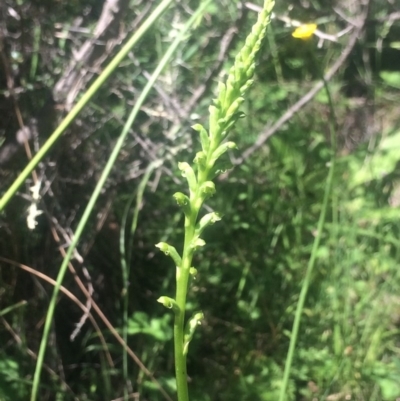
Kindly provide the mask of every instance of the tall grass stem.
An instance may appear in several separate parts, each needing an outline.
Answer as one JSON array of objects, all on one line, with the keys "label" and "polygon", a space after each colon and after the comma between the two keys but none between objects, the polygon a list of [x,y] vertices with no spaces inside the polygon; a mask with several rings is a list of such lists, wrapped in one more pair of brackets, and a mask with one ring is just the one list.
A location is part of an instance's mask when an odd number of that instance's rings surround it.
[{"label": "tall grass stem", "polygon": [[299,332],[300,325],[306,299],[317,257],[317,253],[319,248],[326,219],[326,216],[333,186],[336,160],[336,146],[337,141],[335,111],[331,95],[327,81],[326,81],[313,52],[311,50],[311,56],[319,69],[319,73],[323,82],[327,96],[330,110],[329,127],[332,152],[331,153],[331,159],[329,163],[329,168],[320,215],[318,221],[317,230],[306,272],[300,293],[296,309],[294,321],[291,333],[289,348],[285,364],[283,379],[279,397],[279,401],[285,401],[294,354]]},{"label": "tall grass stem", "polygon": [[0,200],[0,210],[1,212],[32,171],[45,156],[50,149],[89,101],[134,46],[150,28],[153,24],[169,7],[173,0],[163,0],[147,19],[143,23],[122,48],[93,83],[52,134],[42,146],[36,155],[32,158],[24,169],[5,193]]},{"label": "tall grass stem", "polygon": [[[81,218],[79,222],[73,238],[59,271],[47,313],[36,366],[31,395],[31,401],[36,401],[39,387],[40,377],[51,326],[53,319],[57,296],[73,252],[78,243],[92,211],[115,162],[133,123],[140,109],[159,76],[180,44],[185,38],[188,31],[195,22],[199,15],[204,12],[205,7],[211,1],[209,0],[200,5],[198,9],[184,26],[172,43],[159,63],[136,102],[113,149],[111,154]],[[170,0],[167,1],[163,1],[157,9],[159,16],[161,11],[160,7],[163,5],[163,12],[169,4]]]}]

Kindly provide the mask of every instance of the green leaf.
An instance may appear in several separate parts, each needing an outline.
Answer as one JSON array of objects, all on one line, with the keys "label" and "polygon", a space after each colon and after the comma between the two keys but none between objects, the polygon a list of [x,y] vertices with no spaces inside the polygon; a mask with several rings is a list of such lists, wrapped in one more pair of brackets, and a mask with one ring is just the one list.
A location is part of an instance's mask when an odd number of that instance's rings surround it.
[{"label": "green leaf", "polygon": [[396,88],[400,89],[400,72],[385,71],[381,71],[380,74],[381,79],[388,85],[393,87]]},{"label": "green leaf", "polygon": [[350,163],[351,169],[353,170],[352,183],[355,186],[360,185],[373,180],[380,180],[395,170],[397,164],[400,159],[400,130],[394,134],[387,137],[382,140],[376,152],[365,162],[363,160],[362,165],[357,159],[352,159]]},{"label": "green leaf", "polygon": [[172,337],[172,330],[170,325],[171,315],[167,313],[160,318],[155,318],[149,319],[149,317],[146,313],[142,312],[135,312],[129,320],[128,323],[128,335],[144,334],[152,337],[160,341],[169,341]]}]

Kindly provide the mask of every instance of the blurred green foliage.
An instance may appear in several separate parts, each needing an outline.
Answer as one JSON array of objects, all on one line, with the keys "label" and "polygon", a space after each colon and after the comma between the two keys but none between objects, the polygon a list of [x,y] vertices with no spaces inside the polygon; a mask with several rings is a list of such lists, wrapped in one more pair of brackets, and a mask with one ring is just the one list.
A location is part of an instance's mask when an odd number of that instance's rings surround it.
[{"label": "blurred green foliage", "polygon": [[[397,10],[396,1],[371,4],[365,31],[337,75],[328,84],[334,101],[338,150],[334,186],[316,268],[303,316],[287,400],[394,400],[400,397],[399,325],[400,321],[400,282],[398,263],[400,252],[399,102],[398,45],[399,21],[385,18]],[[205,401],[252,400],[271,401],[278,398],[295,309],[315,234],[332,149],[327,124],[329,113],[326,95],[322,92],[289,120],[251,156],[217,179],[218,195],[206,203],[224,218],[206,232],[207,247],[196,257],[197,278],[191,284],[188,311],[202,310],[206,317],[190,346],[188,368],[192,400]],[[204,119],[220,73],[231,65],[236,51],[256,16],[239,1],[225,1],[216,2],[167,70],[127,142],[96,212],[106,218],[101,225],[94,217],[80,248],[93,281],[95,300],[118,330],[122,330],[119,228],[125,204],[150,159],[165,157],[165,164],[146,191],[134,239],[130,282],[129,345],[170,394],[174,392],[171,318],[155,300],[162,294],[173,292],[175,271],[153,245],[160,240],[179,245],[182,237],[182,217],[171,195],[183,188],[176,161],[193,158],[200,145],[191,125]],[[147,79],[144,71],[153,71],[172,37],[175,25],[185,21],[195,0],[176,5],[122,65],[39,170],[52,187],[43,197],[49,213],[65,228],[73,230],[110,149],[131,106]],[[86,38],[73,32],[64,40],[57,36],[54,23],[69,27],[76,18],[83,17],[82,27],[93,27],[101,12],[100,3],[75,1],[65,7],[56,1],[36,2],[5,0],[0,9],[8,30],[4,40],[4,53],[9,59],[16,88],[22,89],[17,98],[25,119],[33,115],[46,103],[44,99],[68,64],[73,52]],[[162,400],[162,395],[133,362],[129,362],[130,383],[121,380],[121,348],[109,331],[101,327],[115,366],[110,366],[95,330],[87,322],[73,343],[68,339],[82,313],[70,300],[64,298],[59,302],[40,400],[112,400],[122,397],[124,388],[142,400]],[[350,34],[318,47],[316,36],[305,42],[291,37],[292,28],[276,17],[273,22],[256,70],[256,80],[243,107],[247,118],[241,119],[232,137],[241,149],[225,157],[228,166],[316,83],[320,71],[326,71],[339,56]],[[36,352],[51,286],[10,265],[0,261],[0,311],[25,298],[29,305],[0,317],[0,400],[25,400],[28,396]],[[0,218],[0,255],[26,264],[54,277],[60,258],[46,218],[41,218],[35,233],[26,228],[24,211],[30,203],[20,195]],[[318,21],[320,30],[333,35],[348,25],[345,17],[358,15],[345,1],[283,1],[277,3],[274,13],[307,22]],[[0,144],[18,129],[3,63],[0,68]],[[0,193],[4,192],[25,159],[24,153],[0,169]],[[129,30],[134,19],[147,9],[146,1],[130,1],[123,28]],[[31,65],[35,25],[41,28],[37,68],[33,77]],[[238,33],[218,65],[221,41],[230,28]],[[180,114],[201,84],[206,88],[193,107]],[[63,284],[82,298],[71,277]],[[14,18],[8,8],[14,9],[21,19]],[[38,142],[45,140],[41,131]]]}]

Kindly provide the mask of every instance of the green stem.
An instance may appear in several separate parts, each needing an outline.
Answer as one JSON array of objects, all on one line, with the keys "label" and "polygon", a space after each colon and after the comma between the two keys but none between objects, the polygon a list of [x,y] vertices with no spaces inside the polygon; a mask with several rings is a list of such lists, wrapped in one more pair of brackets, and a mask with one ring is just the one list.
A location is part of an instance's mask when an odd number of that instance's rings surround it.
[{"label": "green stem", "polygon": [[[317,252],[321,241],[323,229],[325,224],[327,209],[333,185],[336,159],[336,141],[335,118],[334,107],[329,88],[321,70],[319,70],[326,91],[329,103],[330,111],[329,126],[332,152],[328,175],[324,193],[324,197],[317,227],[317,234],[314,241],[304,280],[297,305],[294,322],[292,329],[289,348],[285,364],[284,374],[279,399],[279,401],[284,401],[288,385],[291,368],[294,356],[294,353],[298,337],[301,320],[305,302],[310,284],[312,275],[317,257]],[[315,63],[319,68],[318,62],[313,52],[311,52]]]},{"label": "green stem", "polygon": [[[177,389],[178,401],[189,401],[187,378],[186,356],[183,351],[183,344],[184,320],[185,314],[184,310],[175,314],[174,331],[174,346],[175,368],[176,381]],[[182,299],[186,299],[186,293],[182,293]],[[183,287],[183,283],[180,287]]]},{"label": "green stem", "polygon": [[284,401],[288,385],[292,362],[299,332],[300,325],[305,302],[311,280],[312,273],[314,268],[318,250],[322,235],[327,210],[333,181],[334,171],[334,161],[332,160],[328,175],[327,183],[326,184],[322,208],[319,219],[317,229],[317,235],[313,244],[312,250],[304,280],[297,305],[294,322],[292,328],[289,348],[286,360],[284,373],[279,400],[280,401]]},{"label": "green stem", "polygon": [[[120,238],[120,247],[123,288],[122,289],[122,299],[123,317],[122,338],[126,344],[128,341],[128,323],[129,301],[129,290],[130,270],[133,248],[133,239],[136,231],[139,214],[144,192],[147,184],[153,171],[161,165],[161,161],[157,160],[149,164],[143,177],[140,182],[138,187],[132,193],[126,205],[121,223]],[[124,383],[124,401],[129,400],[128,389],[128,356],[127,349],[123,347],[122,354],[122,367]],[[128,215],[135,197],[136,197],[136,204],[133,211],[133,216],[130,230],[127,241],[126,239],[126,228],[128,219]]]},{"label": "green stem", "polygon": [[175,364],[176,381],[177,385],[178,401],[189,401],[187,379],[186,355],[183,350],[184,344],[184,335],[185,315],[187,294],[190,268],[192,263],[193,252],[191,246],[195,230],[194,228],[197,220],[198,210],[193,210],[191,216],[185,218],[185,234],[184,247],[182,261],[182,266],[177,270],[176,287],[176,301],[179,307],[179,312],[175,314],[174,331],[174,342]]}]

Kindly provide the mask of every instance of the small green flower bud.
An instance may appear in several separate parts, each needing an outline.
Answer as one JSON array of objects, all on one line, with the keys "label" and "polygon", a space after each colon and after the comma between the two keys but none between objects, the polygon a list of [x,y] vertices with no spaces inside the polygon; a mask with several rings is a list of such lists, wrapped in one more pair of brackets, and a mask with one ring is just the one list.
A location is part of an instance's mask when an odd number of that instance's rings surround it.
[{"label": "small green flower bud", "polygon": [[209,148],[210,142],[210,140],[207,132],[204,127],[200,124],[196,124],[191,127],[198,132],[199,132],[200,136],[201,143],[203,151],[203,152],[207,153]]},{"label": "small green flower bud", "polygon": [[161,250],[165,255],[170,256],[173,260],[175,262],[176,266],[180,267],[182,265],[182,261],[180,256],[174,247],[164,242],[161,242],[155,245],[155,246]]},{"label": "small green flower bud", "polygon": [[221,145],[213,152],[211,160],[214,162],[220,158],[228,149],[232,149],[236,148],[237,150],[237,145],[233,142],[231,141],[227,141],[229,142],[225,142]]},{"label": "small green flower bud", "polygon": [[245,93],[248,88],[252,85],[254,81],[253,79],[249,79],[241,88],[240,86],[240,93],[243,94]]},{"label": "small green flower bud", "polygon": [[235,79],[235,82],[239,83],[240,82],[243,80],[246,69],[246,64],[242,61],[241,54],[239,54],[237,58],[236,62],[234,66],[234,71],[233,71]]},{"label": "small green flower bud", "polygon": [[194,163],[196,163],[202,171],[203,170],[204,170],[206,166],[207,157],[203,150],[201,151],[196,153],[196,157],[194,159]]},{"label": "small green flower bud", "polygon": [[199,247],[203,247],[206,244],[204,240],[198,237],[194,237],[192,242],[191,244],[191,248],[195,250]]},{"label": "small green flower bud", "polygon": [[243,97],[239,97],[231,104],[226,113],[226,118],[228,118],[230,117],[237,112],[239,108],[244,101],[244,99]]},{"label": "small green flower bud", "polygon": [[218,121],[220,117],[220,109],[218,108],[214,105],[210,105],[209,108],[209,114],[210,112],[209,121],[209,127],[210,139],[213,139],[218,140],[218,134],[220,130],[219,126]]},{"label": "small green flower bud", "polygon": [[186,178],[187,179],[190,191],[195,191],[197,186],[197,182],[195,174],[191,166],[186,162],[178,162],[178,167],[181,171],[182,172],[182,176]]},{"label": "small green flower bud", "polygon": [[185,356],[188,352],[188,350],[189,344],[192,339],[197,326],[201,324],[201,322],[204,318],[204,314],[202,312],[198,312],[193,316],[190,319],[187,323],[185,328],[183,353]]},{"label": "small green flower bud", "polygon": [[234,80],[234,76],[232,74],[232,76],[228,78],[227,85],[227,89],[226,102],[225,102],[227,109],[231,105],[234,100],[238,98],[238,97],[242,94],[238,92],[238,88],[239,89],[237,84]]},{"label": "small green flower bud", "polygon": [[207,214],[202,217],[197,225],[196,229],[196,233],[197,235],[201,235],[201,234],[206,227],[215,223],[216,222],[221,220],[220,216],[216,213],[212,212]]},{"label": "small green flower bud", "polygon": [[166,308],[171,309],[177,314],[178,312],[179,314],[180,309],[178,305],[175,300],[169,297],[163,296],[157,299],[157,303],[158,302],[164,305]]},{"label": "small green flower bud", "polygon": [[155,245],[158,248],[167,255],[169,255],[169,246],[168,244],[164,242],[161,242]]},{"label": "small green flower bud", "polygon": [[248,68],[246,72],[246,81],[251,80],[254,75],[255,67],[255,63],[252,63]]},{"label": "small green flower bud", "polygon": [[216,191],[215,188],[215,184],[211,181],[207,181],[203,183],[200,188],[200,192],[202,196],[203,200],[208,198],[214,195]]},{"label": "small green flower bud", "polygon": [[184,206],[189,204],[190,202],[189,198],[184,194],[180,192],[178,192],[173,195],[173,196],[177,202],[179,206]]},{"label": "small green flower bud", "polygon": [[185,215],[185,216],[189,216],[191,212],[191,208],[190,201],[189,197],[182,193],[180,192],[178,192],[173,195],[173,196],[177,202],[177,203],[182,209]]},{"label": "small green flower bud", "polygon": [[227,89],[225,84],[224,83],[220,81],[218,84],[218,100],[222,106],[223,104],[224,106],[226,99],[226,93]]}]

